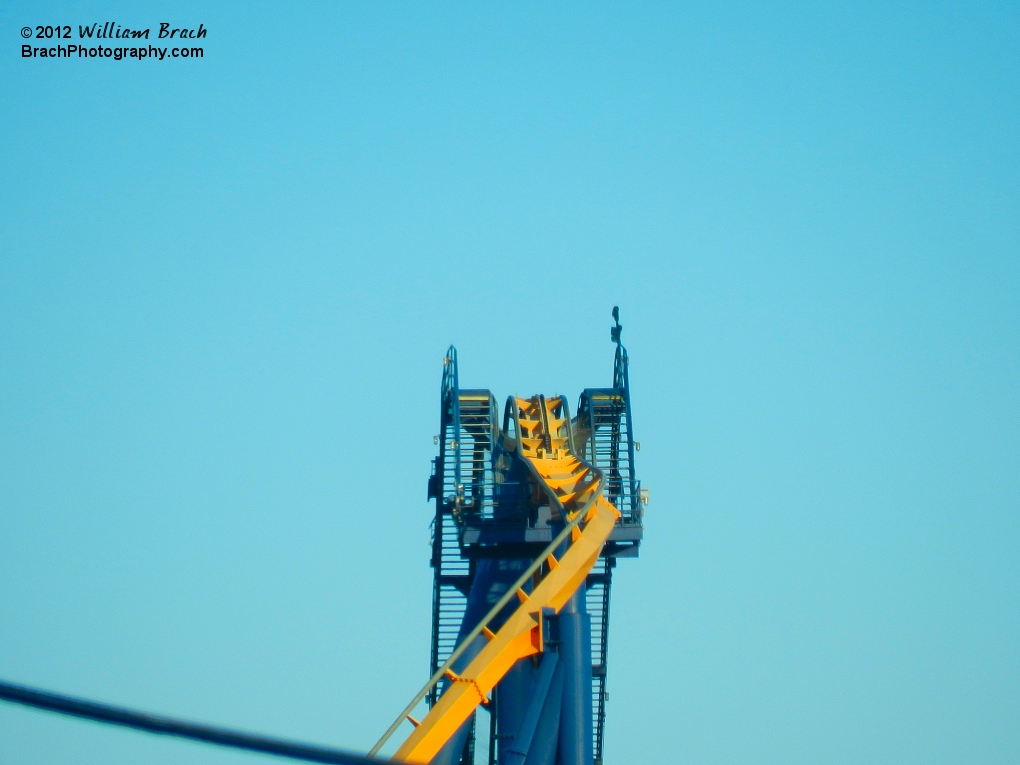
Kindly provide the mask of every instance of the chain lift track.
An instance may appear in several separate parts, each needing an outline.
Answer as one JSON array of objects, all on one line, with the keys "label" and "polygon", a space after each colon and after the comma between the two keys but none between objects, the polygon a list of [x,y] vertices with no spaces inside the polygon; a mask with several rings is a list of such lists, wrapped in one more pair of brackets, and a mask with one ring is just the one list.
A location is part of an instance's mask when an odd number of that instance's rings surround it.
[{"label": "chain lift track", "polygon": [[[475,711],[482,704],[490,712],[489,764],[554,761],[528,751],[551,745],[541,700],[564,693],[558,719],[561,754],[547,755],[557,760],[601,765],[605,723],[610,591],[617,557],[636,557],[643,533],[642,510],[648,499],[635,477],[634,454],[640,447],[633,439],[627,352],[622,343],[617,308],[611,338],[616,345],[612,387],[585,389],[573,420],[563,397],[508,398],[501,429],[496,399],[488,390],[459,388],[457,350],[451,346],[444,360],[438,457],[434,458],[427,496],[436,503],[432,528],[433,606],[429,682],[373,750],[373,755],[406,718],[415,728],[393,756],[397,762],[473,765],[475,761]],[[525,697],[514,691],[522,671],[534,678]],[[420,723],[409,714],[423,697],[430,710]],[[566,648],[575,631],[585,644]],[[512,587],[505,578],[525,571]],[[482,619],[478,608],[495,604]],[[571,669],[582,656],[584,667]],[[573,735],[579,743],[562,742]]]}]

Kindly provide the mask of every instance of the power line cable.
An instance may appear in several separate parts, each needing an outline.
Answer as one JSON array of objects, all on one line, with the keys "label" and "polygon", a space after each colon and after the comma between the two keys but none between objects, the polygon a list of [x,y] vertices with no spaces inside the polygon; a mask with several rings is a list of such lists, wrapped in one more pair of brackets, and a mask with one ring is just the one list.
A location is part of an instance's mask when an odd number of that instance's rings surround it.
[{"label": "power line cable", "polygon": [[158,734],[180,737],[217,745],[241,749],[312,762],[345,765],[378,765],[382,760],[322,747],[276,739],[158,716],[0,681],[0,700],[95,721],[132,728]]}]

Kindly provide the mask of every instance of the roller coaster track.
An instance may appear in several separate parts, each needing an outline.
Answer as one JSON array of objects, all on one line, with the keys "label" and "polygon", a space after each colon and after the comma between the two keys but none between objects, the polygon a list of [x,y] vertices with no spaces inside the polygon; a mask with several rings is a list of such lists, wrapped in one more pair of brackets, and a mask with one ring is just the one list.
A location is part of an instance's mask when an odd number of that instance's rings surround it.
[{"label": "roller coaster track", "polygon": [[[518,452],[528,466],[536,485],[547,496],[554,521],[564,523],[564,528],[507,593],[465,639],[375,747],[374,755],[406,716],[416,727],[392,757],[395,761],[428,764],[461,725],[468,720],[480,704],[487,704],[492,690],[516,661],[543,651],[543,614],[558,613],[584,583],[621,513],[604,496],[605,476],[602,471],[578,456],[573,448],[567,404],[563,398],[536,396],[529,399],[511,398],[513,432],[503,434],[504,444]],[[449,685],[420,723],[408,716],[415,704],[444,676]],[[481,633],[488,641],[459,674],[451,669],[454,662]],[[520,604],[496,631],[488,629],[515,594]]]}]

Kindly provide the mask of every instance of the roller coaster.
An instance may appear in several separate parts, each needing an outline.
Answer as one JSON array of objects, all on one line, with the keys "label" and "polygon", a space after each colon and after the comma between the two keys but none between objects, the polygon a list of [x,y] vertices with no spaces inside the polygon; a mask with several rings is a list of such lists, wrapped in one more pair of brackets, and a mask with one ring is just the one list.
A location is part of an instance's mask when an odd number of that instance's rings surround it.
[{"label": "roller coaster", "polygon": [[[460,388],[456,348],[450,347],[443,362],[438,450],[428,482],[428,499],[436,501],[431,540],[433,579],[430,679],[366,756],[161,717],[0,681],[0,700],[140,730],[314,762],[349,764],[379,762],[380,752],[398,730],[409,725],[412,729],[390,757],[391,761],[437,765],[475,765],[480,706],[488,713],[488,765],[602,765],[611,583],[617,559],[638,556],[648,495],[635,476],[635,453],[641,446],[633,439],[627,351],[622,343],[618,308],[614,307],[611,339],[616,344],[612,387],[584,389],[574,418],[563,396],[508,397],[499,422],[497,401],[489,390]],[[420,721],[412,716],[423,701],[428,709]]]},{"label": "roller coaster", "polygon": [[[376,754],[405,720],[414,727],[392,757],[395,761],[439,765],[474,765],[478,707],[488,710],[489,765],[602,765],[610,593],[613,570],[619,558],[637,556],[643,533],[642,513],[649,497],[635,477],[634,456],[640,445],[633,439],[627,351],[622,343],[618,308],[614,308],[611,338],[616,345],[612,387],[584,389],[573,419],[564,396],[508,397],[500,424],[496,399],[489,390],[460,388],[456,348],[451,346],[444,360],[441,394],[439,449],[428,484],[428,498],[435,500],[431,564],[434,574],[430,681],[401,714],[370,754]],[[428,713],[419,722],[411,714],[424,698]]]}]

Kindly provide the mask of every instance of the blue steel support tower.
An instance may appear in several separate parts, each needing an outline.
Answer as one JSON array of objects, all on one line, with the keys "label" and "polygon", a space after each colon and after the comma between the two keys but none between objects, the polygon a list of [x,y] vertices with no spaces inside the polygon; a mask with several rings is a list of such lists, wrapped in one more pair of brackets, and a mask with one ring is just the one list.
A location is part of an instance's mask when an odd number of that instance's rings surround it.
[{"label": "blue steel support tower", "polygon": [[[604,732],[610,600],[613,569],[619,557],[637,557],[643,531],[642,510],[648,499],[635,476],[634,453],[640,447],[633,439],[627,352],[622,343],[618,309],[613,309],[612,339],[616,346],[612,387],[586,389],[580,396],[576,417],[571,420],[564,401],[558,411],[566,420],[571,449],[604,474],[603,495],[621,514],[583,586],[558,613],[543,614],[546,646],[542,655],[517,661],[495,688],[485,707],[489,713],[489,765],[601,765]],[[433,607],[430,674],[434,674],[491,607],[563,528],[563,522],[543,499],[516,453],[516,404],[511,396],[500,428],[498,403],[488,389],[460,389],[456,349],[451,346],[444,361],[438,457],[434,458],[427,496],[436,502],[432,531]],[[434,765],[475,765],[475,715],[471,716],[433,759]],[[452,666],[459,673],[482,648],[486,639],[480,636]],[[426,700],[432,708],[450,681],[432,687]],[[512,609],[509,604],[497,621],[508,618]]]}]

